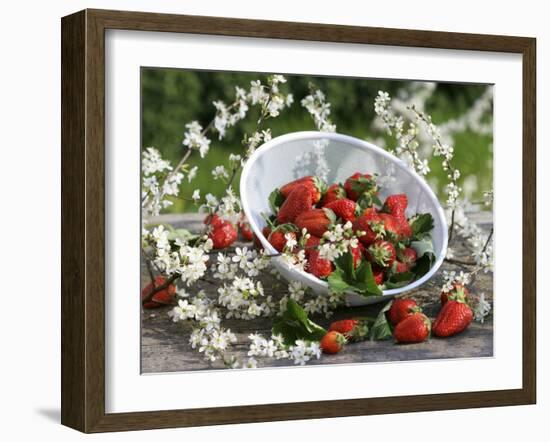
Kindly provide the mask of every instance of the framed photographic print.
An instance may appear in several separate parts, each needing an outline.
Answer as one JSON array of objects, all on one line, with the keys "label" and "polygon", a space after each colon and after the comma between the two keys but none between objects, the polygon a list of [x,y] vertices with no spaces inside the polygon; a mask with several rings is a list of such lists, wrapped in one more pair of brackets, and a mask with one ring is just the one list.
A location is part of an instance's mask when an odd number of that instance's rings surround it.
[{"label": "framed photographic print", "polygon": [[96,10],[87,10],[62,18],[62,423],[85,432],[96,432],[529,404],[536,401],[535,39],[531,38]]}]

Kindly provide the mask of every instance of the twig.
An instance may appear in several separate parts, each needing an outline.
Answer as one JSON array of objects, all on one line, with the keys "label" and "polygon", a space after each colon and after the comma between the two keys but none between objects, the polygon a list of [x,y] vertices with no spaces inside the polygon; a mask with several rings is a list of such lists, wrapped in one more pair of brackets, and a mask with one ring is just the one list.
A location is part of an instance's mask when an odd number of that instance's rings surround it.
[{"label": "twig", "polygon": [[452,264],[462,265],[471,266],[475,266],[476,264],[476,262],[463,260],[452,258],[445,258],[445,261]]},{"label": "twig", "polygon": [[494,230],[494,227],[491,227],[491,229],[487,239],[485,243],[481,253],[484,254],[492,238]]}]

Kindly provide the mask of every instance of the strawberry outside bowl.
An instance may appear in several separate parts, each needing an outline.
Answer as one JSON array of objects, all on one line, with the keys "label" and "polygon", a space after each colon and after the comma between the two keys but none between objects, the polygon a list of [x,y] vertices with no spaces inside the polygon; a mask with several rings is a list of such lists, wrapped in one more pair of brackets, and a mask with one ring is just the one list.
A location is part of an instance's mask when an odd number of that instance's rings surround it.
[{"label": "strawberry outside bowl", "polygon": [[[249,221],[253,231],[269,254],[278,253],[262,234],[262,229],[266,224],[262,214],[272,214],[268,200],[269,195],[274,189],[303,176],[312,175],[320,176],[329,183],[343,182],[355,172],[378,174],[377,181],[381,188],[379,196],[383,201],[388,194],[403,193],[407,194],[409,203],[405,214],[409,217],[417,213],[429,212],[434,218],[434,227],[431,233],[436,260],[430,270],[420,278],[403,287],[383,291],[383,295],[366,297],[352,292],[346,293],[346,303],[351,306],[364,305],[381,301],[395,295],[410,291],[421,286],[435,274],[442,263],[447,250],[447,225],[444,211],[434,193],[425,181],[398,158],[369,142],[343,134],[308,131],[285,134],[265,143],[256,150],[245,164],[240,181],[240,192],[243,209]],[[287,281],[297,281],[309,287],[317,294],[328,294],[329,288],[326,282],[306,272],[288,267],[280,257],[273,257],[273,264]]]}]

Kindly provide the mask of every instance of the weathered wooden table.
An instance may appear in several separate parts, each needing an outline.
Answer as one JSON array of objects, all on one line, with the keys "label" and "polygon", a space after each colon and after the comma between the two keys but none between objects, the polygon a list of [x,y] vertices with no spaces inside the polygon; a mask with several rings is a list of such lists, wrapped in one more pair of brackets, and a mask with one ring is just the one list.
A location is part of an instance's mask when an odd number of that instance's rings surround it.
[{"label": "weathered wooden table", "polygon": [[[493,355],[493,325],[492,316],[488,316],[483,324],[474,321],[467,330],[461,334],[450,338],[442,339],[433,337],[427,342],[409,345],[397,345],[392,340],[382,341],[364,341],[347,346],[341,353],[308,362],[308,364],[343,364],[350,363],[454,358],[489,357]],[[190,324],[172,322],[167,314],[171,307],[163,307],[158,309],[142,311],[141,348],[141,361],[142,373],[156,373],[221,368],[216,363],[212,364],[204,360],[202,354],[192,349],[188,341],[191,328]],[[409,293],[419,303],[430,318],[435,318],[439,309],[439,289],[442,283],[441,270],[469,271],[471,267],[445,262],[434,278],[420,288]],[[222,323],[237,335],[237,343],[233,345],[231,353],[245,361],[249,343],[248,334],[255,331],[270,337],[271,320],[265,318],[251,321],[235,320],[226,320]],[[375,316],[383,304],[361,307],[343,307],[337,310],[332,318],[312,317],[313,320],[326,327],[332,320],[357,316]],[[183,227],[193,231],[200,231],[203,217],[193,214],[183,215],[163,215],[154,221],[168,223],[176,227]],[[492,273],[478,275],[472,287],[473,292],[485,292],[486,297],[492,304],[493,294],[493,282]],[[469,215],[474,220],[485,229],[490,230],[492,223],[491,215],[488,211]],[[217,285],[210,278],[195,285],[196,290],[203,289],[212,296],[216,296]],[[274,366],[288,365],[292,361],[284,360],[262,359],[260,364]],[[142,286],[150,281],[146,268],[142,264]],[[454,243],[453,248],[457,253],[465,252],[463,245]],[[266,275],[263,279],[264,287],[268,287],[270,275]],[[251,245],[240,243],[236,246]]]}]

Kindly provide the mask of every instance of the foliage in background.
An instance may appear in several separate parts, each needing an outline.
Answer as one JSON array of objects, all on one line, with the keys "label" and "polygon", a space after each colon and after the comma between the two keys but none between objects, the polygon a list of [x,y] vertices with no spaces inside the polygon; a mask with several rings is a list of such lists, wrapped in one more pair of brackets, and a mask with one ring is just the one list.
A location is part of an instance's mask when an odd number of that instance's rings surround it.
[{"label": "foliage in background", "polygon": [[[235,85],[245,88],[249,87],[251,81],[266,76],[253,73],[206,72],[169,69],[147,68],[142,70],[142,147],[155,146],[168,161],[175,162],[181,157],[182,147],[181,143],[186,121],[197,120],[204,125],[214,117],[214,106],[206,105],[220,99],[230,102],[235,92]],[[331,119],[338,122],[338,132],[364,139],[391,147],[392,138],[374,123],[376,117],[372,103],[380,89],[399,99],[406,100],[408,91],[413,92],[419,83],[404,81],[296,76],[287,75],[286,89],[298,99],[294,104],[270,124],[273,138],[292,131],[316,130],[311,118],[300,105],[299,98],[308,95],[311,82],[323,91],[331,105]],[[467,129],[453,132],[455,151],[454,163],[462,172],[459,183],[467,197],[472,201],[482,200],[482,190],[492,187],[492,135]],[[227,164],[228,153],[242,154],[244,150],[242,142],[244,134],[253,131],[259,116],[258,109],[250,109],[250,117],[228,131],[222,143],[213,137],[209,154],[203,160],[197,156],[191,158],[190,167],[200,164],[193,188],[207,189],[214,194],[224,193],[225,185],[222,181],[212,179],[211,171],[216,165]],[[432,115],[435,125],[462,115],[470,109],[486,90],[486,86],[443,83],[437,83],[426,101],[424,110]],[[430,183],[442,199],[446,175],[437,159],[431,158],[429,165],[431,170]],[[195,211],[197,207],[185,199],[192,197],[184,190],[167,212]]]}]

